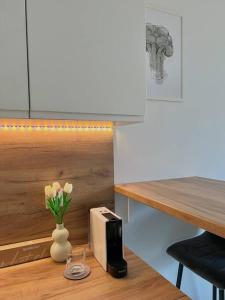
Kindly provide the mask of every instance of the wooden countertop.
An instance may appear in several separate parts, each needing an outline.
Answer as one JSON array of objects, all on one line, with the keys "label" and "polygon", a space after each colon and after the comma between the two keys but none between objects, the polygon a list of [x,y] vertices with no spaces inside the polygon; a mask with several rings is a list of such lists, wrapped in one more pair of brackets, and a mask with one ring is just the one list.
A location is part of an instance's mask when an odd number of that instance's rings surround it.
[{"label": "wooden countertop", "polygon": [[144,182],[115,185],[115,192],[119,193],[144,204],[154,208],[192,224],[225,238],[225,182],[223,181],[197,177],[189,177],[185,178]]},{"label": "wooden countertop", "polygon": [[109,274],[105,272],[95,259],[91,256],[87,257],[87,262],[91,267],[92,272],[88,277],[80,281],[74,281],[68,280],[63,277],[63,272],[66,265],[54,263],[50,258],[6,268],[0,270],[0,299],[9,300],[15,299],[22,300],[43,300],[47,299],[60,300],[75,300],[97,300],[101,299],[108,300],[135,300],[133,299],[142,300],[148,299],[167,300],[175,300],[179,299],[186,300],[190,299],[186,296],[170,283],[131,252],[131,251],[126,250],[125,255],[128,262],[128,277],[121,279],[112,278]]}]

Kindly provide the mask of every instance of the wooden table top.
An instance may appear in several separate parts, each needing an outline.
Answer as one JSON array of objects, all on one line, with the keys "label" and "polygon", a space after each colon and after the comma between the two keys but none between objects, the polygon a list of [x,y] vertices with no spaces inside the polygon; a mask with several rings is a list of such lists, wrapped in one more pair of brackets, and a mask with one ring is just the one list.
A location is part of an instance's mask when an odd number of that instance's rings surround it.
[{"label": "wooden table top", "polygon": [[9,300],[15,299],[22,300],[43,300],[47,299],[60,300],[72,300],[76,299],[81,300],[97,300],[101,299],[108,300],[136,300],[154,299],[161,300],[175,300],[179,299],[186,300],[190,299],[130,251],[126,249],[125,254],[128,264],[128,277],[121,279],[112,278],[109,274],[105,272],[96,260],[91,255],[87,257],[87,262],[91,267],[91,274],[85,279],[78,281],[74,281],[68,280],[63,277],[63,272],[66,265],[54,263],[50,258],[6,268],[0,270],[0,299]]},{"label": "wooden table top", "polygon": [[225,182],[221,181],[198,177],[186,177],[188,178],[183,178],[164,180],[123,184],[115,185],[115,191],[137,201],[166,213],[177,218],[192,224],[225,238]]}]

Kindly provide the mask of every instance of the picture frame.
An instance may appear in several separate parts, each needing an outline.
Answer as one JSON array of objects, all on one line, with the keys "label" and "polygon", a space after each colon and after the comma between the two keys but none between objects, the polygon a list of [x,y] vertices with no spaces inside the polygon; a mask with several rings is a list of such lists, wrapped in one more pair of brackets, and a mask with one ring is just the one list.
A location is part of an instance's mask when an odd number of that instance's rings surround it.
[{"label": "picture frame", "polygon": [[179,102],[183,102],[183,62],[182,57],[183,53],[182,40],[183,20],[182,16],[157,8],[150,5],[145,7],[146,44],[146,96],[147,100],[172,101]]}]

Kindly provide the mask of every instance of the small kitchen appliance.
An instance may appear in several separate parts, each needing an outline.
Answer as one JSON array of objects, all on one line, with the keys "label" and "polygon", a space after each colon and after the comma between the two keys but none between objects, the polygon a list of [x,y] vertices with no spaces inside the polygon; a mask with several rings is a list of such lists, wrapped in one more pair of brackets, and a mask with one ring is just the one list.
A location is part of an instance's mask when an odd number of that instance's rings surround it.
[{"label": "small kitchen appliance", "polygon": [[123,257],[122,227],[122,219],[117,215],[108,209],[104,207],[99,208],[92,208],[90,211],[90,237],[91,247],[93,251],[94,256],[102,266],[104,270],[110,273],[113,277],[120,278],[127,276],[127,263]]}]

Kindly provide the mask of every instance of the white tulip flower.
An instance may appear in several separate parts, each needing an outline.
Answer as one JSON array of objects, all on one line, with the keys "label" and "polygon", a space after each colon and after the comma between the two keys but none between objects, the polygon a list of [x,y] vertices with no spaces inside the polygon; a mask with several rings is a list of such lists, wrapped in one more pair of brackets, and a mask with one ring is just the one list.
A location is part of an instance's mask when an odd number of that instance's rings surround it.
[{"label": "white tulip flower", "polygon": [[45,186],[45,196],[51,198],[52,196],[52,188],[49,184],[48,186]]},{"label": "white tulip flower", "polygon": [[63,199],[63,189],[60,189],[58,192],[58,197],[61,199]]},{"label": "white tulip flower", "polygon": [[58,192],[61,188],[61,186],[59,182],[54,182],[52,185],[53,188]]},{"label": "white tulip flower", "polygon": [[52,197],[54,198],[56,196],[57,192],[56,188],[53,186],[52,187]]},{"label": "white tulip flower", "polygon": [[68,183],[67,183],[64,185],[64,189],[63,189],[65,193],[70,194],[71,193],[73,189],[73,185]]}]

